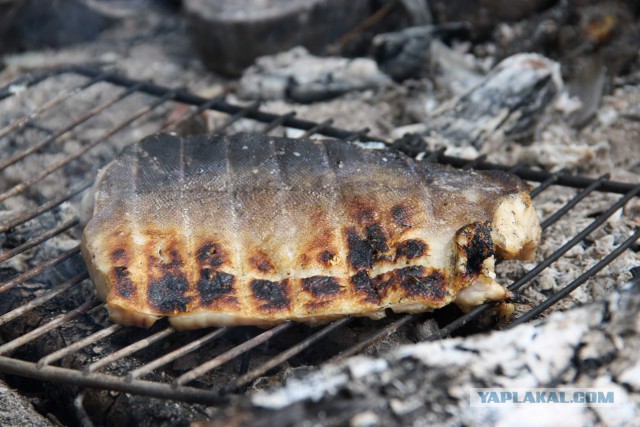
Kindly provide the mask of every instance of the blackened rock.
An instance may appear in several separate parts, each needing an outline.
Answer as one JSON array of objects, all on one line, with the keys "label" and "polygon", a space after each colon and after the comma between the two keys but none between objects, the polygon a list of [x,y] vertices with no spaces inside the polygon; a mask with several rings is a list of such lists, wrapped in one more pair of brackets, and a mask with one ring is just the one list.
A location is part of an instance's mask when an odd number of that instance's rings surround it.
[{"label": "blackened rock", "polygon": [[188,20],[188,28],[206,66],[213,71],[228,75],[238,75],[258,57],[283,51],[298,45],[306,46],[313,53],[320,53],[326,45],[336,40],[366,18],[371,12],[369,1],[315,0],[270,0],[258,2],[250,0],[183,0]]}]

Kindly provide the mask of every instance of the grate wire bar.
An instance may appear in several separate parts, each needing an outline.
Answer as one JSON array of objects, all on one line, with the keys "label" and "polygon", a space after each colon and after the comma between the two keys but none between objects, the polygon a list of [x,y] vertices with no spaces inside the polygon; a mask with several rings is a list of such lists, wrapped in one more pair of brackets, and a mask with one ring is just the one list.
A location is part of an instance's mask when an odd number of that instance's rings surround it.
[{"label": "grate wire bar", "polygon": [[[176,335],[172,327],[148,331],[144,336],[78,369],[59,367],[54,364],[82,349],[124,332],[127,328],[116,325],[105,326],[80,340],[41,357],[36,363],[10,356],[17,349],[63,326],[79,322],[83,315],[102,306],[98,299],[91,299],[69,311],[58,315],[27,333],[0,345],[0,372],[91,388],[98,388],[192,402],[218,403],[226,401],[228,393],[239,389],[317,344],[336,330],[352,324],[353,318],[345,318],[312,330],[295,343],[217,390],[186,385],[224,364],[245,355],[291,329],[292,323],[285,323],[256,334],[165,383],[140,378],[229,334],[231,328],[215,329],[128,372],[117,374],[97,372]],[[264,124],[261,132],[268,133],[277,128],[293,128],[304,131],[304,138],[317,134],[348,140],[385,141],[369,134],[368,128],[353,132],[333,127],[333,119],[318,123],[298,118],[295,111],[280,115],[262,111],[259,102],[244,106],[230,104],[222,98],[205,99],[183,90],[171,89],[100,70],[80,67],[70,67],[25,76],[0,88],[0,101],[12,96],[26,96],[27,91],[50,79],[69,75],[82,77],[86,80],[61,92],[30,113],[16,118],[0,129],[0,139],[32,126],[38,126],[36,120],[65,102],[71,101],[90,87],[106,83],[120,90],[115,96],[89,109],[43,139],[0,161],[0,170],[10,167],[45,149],[86,122],[135,95],[143,94],[152,100],[79,149],[28,179],[1,191],[0,203],[31,189],[54,172],[65,167],[99,145],[109,141],[111,137],[171,102],[190,106],[188,112],[158,127],[169,131],[209,109],[226,114],[228,118],[215,130],[222,132],[241,120],[249,119]],[[623,195],[590,224],[543,261],[509,286],[514,291],[530,285],[535,277],[604,223],[630,200],[640,194],[640,185],[613,182],[607,174],[595,179],[570,175],[564,172],[553,173],[525,168],[521,165],[511,166],[488,163],[484,155],[472,161],[446,156],[442,150],[427,155],[425,159],[464,168],[509,170],[523,179],[540,183],[531,193],[533,198],[556,185],[578,189],[575,196],[541,222],[544,231],[596,191]],[[76,184],[52,199],[0,222],[0,233],[6,234],[41,216],[54,212],[63,204],[80,195],[93,184],[93,176]],[[546,301],[514,321],[515,325],[534,318],[606,267],[640,238],[640,231],[636,230],[613,251]],[[83,272],[57,284],[42,294],[0,316],[0,327],[62,296],[87,280],[87,273]],[[24,243],[0,253],[0,263],[37,249],[40,245],[65,233],[78,230],[80,226],[78,219],[70,219],[42,232],[32,234]],[[334,362],[356,353],[425,315],[420,313],[399,316],[376,332],[334,355],[329,361]],[[77,255],[80,249],[75,246],[18,275],[0,283],[0,295],[27,282]],[[489,310],[495,304],[485,304],[447,324],[427,339],[446,337]],[[80,408],[84,393],[78,396]]]}]

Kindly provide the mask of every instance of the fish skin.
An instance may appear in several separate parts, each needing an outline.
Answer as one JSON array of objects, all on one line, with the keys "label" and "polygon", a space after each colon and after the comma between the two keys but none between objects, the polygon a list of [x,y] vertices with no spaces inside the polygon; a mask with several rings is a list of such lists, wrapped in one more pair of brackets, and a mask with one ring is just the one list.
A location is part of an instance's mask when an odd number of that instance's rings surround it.
[{"label": "fish skin", "polygon": [[[129,146],[99,173],[95,188],[93,216],[83,232],[82,253],[99,294],[106,303],[112,321],[146,327],[165,315],[176,328],[187,329],[224,325],[271,325],[291,320],[318,324],[348,315],[380,318],[388,307],[399,312],[427,311],[449,304],[481,275],[487,281],[492,275],[492,260],[497,251],[504,258],[530,258],[539,240],[539,226],[524,182],[508,173],[467,171],[430,163],[420,163],[398,152],[366,149],[345,141],[274,138],[258,134],[214,135],[183,138],[159,133]],[[512,202],[520,206],[528,221],[508,218]],[[495,220],[515,229],[494,230]]]}]

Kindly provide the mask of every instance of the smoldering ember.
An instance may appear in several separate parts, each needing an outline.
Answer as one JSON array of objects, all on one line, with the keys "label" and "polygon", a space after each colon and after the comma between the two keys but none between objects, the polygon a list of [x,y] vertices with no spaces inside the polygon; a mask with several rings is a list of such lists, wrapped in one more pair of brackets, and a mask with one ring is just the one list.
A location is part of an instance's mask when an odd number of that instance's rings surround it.
[{"label": "smoldering ember", "polygon": [[[634,425],[640,417],[640,175],[640,5],[630,0],[452,0],[238,0],[65,0],[5,0],[0,5],[0,425],[353,425]],[[370,263],[349,286],[331,283],[332,294],[352,296],[366,288],[370,298],[396,298],[389,307],[411,306],[390,277],[393,271],[406,271],[407,290],[435,284],[418,274],[441,263],[460,267],[472,285],[498,283],[508,288],[507,299],[464,310],[453,304],[432,311],[412,313],[377,312],[379,318],[334,315],[327,324],[232,325],[183,331],[161,318],[149,329],[113,323],[80,254],[83,228],[93,211],[93,182],[122,149],[157,132],[172,132],[181,137],[209,134],[261,133],[274,138],[340,139],[391,164],[416,165],[409,176],[429,161],[464,170],[468,180],[482,170],[499,170],[525,180],[543,232],[532,260],[507,259],[504,242],[523,237],[488,234],[452,234],[446,244],[415,235],[402,242],[391,241],[380,212],[369,200],[361,200],[358,217],[367,224],[350,241]],[[230,306],[249,299],[258,287],[268,301],[276,299],[317,307],[348,304],[311,285],[292,291],[295,277],[327,277],[350,249],[315,246],[328,271],[314,270],[310,260],[287,267],[312,274],[268,279],[273,253],[263,253],[253,260],[264,280],[246,291],[219,269],[226,245],[177,251],[156,221],[155,236],[134,229],[118,235],[143,248],[135,253],[115,250],[107,253],[120,283],[120,295],[142,294],[160,266],[169,274],[163,278],[162,298],[179,298],[169,306],[178,316],[197,305],[180,268],[201,261],[211,300],[223,296]],[[157,202],[173,200],[177,219],[187,205],[228,209],[212,203],[212,187],[235,188],[231,169],[225,182],[174,192],[175,183],[132,165],[133,194],[140,176],[154,176],[169,189]],[[555,396],[573,389],[606,396],[599,405],[552,402],[505,404],[505,397],[473,401],[472,392],[550,391]],[[241,159],[278,190],[277,179],[303,187],[309,181],[278,178],[288,166],[311,159],[302,174],[318,169],[324,158],[274,152],[270,157]],[[158,165],[178,175],[196,171],[197,153],[182,151]],[[450,204],[459,208],[462,199],[476,213],[482,204],[456,182],[449,185]],[[393,208],[392,222],[409,233],[422,227],[413,225],[415,211]],[[249,237],[266,242],[279,241],[267,229],[252,228],[227,245],[239,246]],[[465,235],[469,243],[457,258],[428,250],[458,244]],[[318,186],[306,189],[320,200],[327,193],[322,174]],[[280,218],[282,206],[266,205],[262,217]],[[373,180],[383,194],[408,194]],[[307,234],[322,234],[320,218],[305,218],[318,227]],[[125,222],[142,212],[134,210],[118,218]],[[364,313],[362,298],[349,313]],[[137,166],[159,160],[148,154]],[[366,185],[367,172],[352,176]],[[508,217],[523,222],[522,209]],[[276,161],[273,180],[266,172]],[[180,231],[192,239],[192,228]]]}]

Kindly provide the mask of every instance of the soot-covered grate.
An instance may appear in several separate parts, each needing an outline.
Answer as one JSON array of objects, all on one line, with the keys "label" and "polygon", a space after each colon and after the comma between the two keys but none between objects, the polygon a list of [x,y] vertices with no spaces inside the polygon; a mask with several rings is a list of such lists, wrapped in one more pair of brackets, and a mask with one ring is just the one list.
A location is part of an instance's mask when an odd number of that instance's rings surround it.
[{"label": "soot-covered grate", "polygon": [[[24,76],[0,89],[0,108],[4,112],[0,132],[0,209],[0,368],[0,372],[58,383],[192,402],[219,403],[266,375],[277,379],[279,366],[311,366],[337,361],[400,334],[405,342],[438,339],[456,333],[470,333],[469,325],[484,325],[493,304],[485,304],[464,315],[452,307],[426,314],[391,315],[382,321],[345,318],[317,328],[287,323],[265,330],[247,327],[215,328],[192,332],[178,332],[161,321],[148,331],[110,324],[79,257],[79,238],[81,227],[77,216],[80,197],[92,184],[97,170],[111,159],[125,145],[156,131],[171,131],[199,117],[204,111],[215,111],[215,132],[229,132],[247,128],[266,133],[284,129],[297,137],[321,136],[363,141],[385,141],[369,135],[367,130],[348,131],[332,127],[330,120],[320,123],[297,118],[295,112],[278,116],[261,110],[258,103],[243,106],[230,104],[222,98],[205,99],[183,90],[171,89],[95,69],[68,68]],[[594,194],[607,193],[621,196],[594,217],[591,223],[535,263],[509,285],[510,291],[523,291],[542,272],[577,246],[589,244],[593,232],[621,212],[625,204],[640,193],[640,185],[613,182],[606,175],[595,179],[486,162],[483,157],[472,161],[445,156],[442,151],[427,154],[423,159],[463,168],[507,170],[537,184],[532,191],[532,198],[560,187],[573,188],[576,194],[560,208],[543,219],[542,226],[545,231]],[[634,247],[640,235],[637,229],[617,244],[615,249],[594,260],[583,273],[506,326],[512,326],[538,316]],[[76,403],[82,408],[82,393]]]}]

